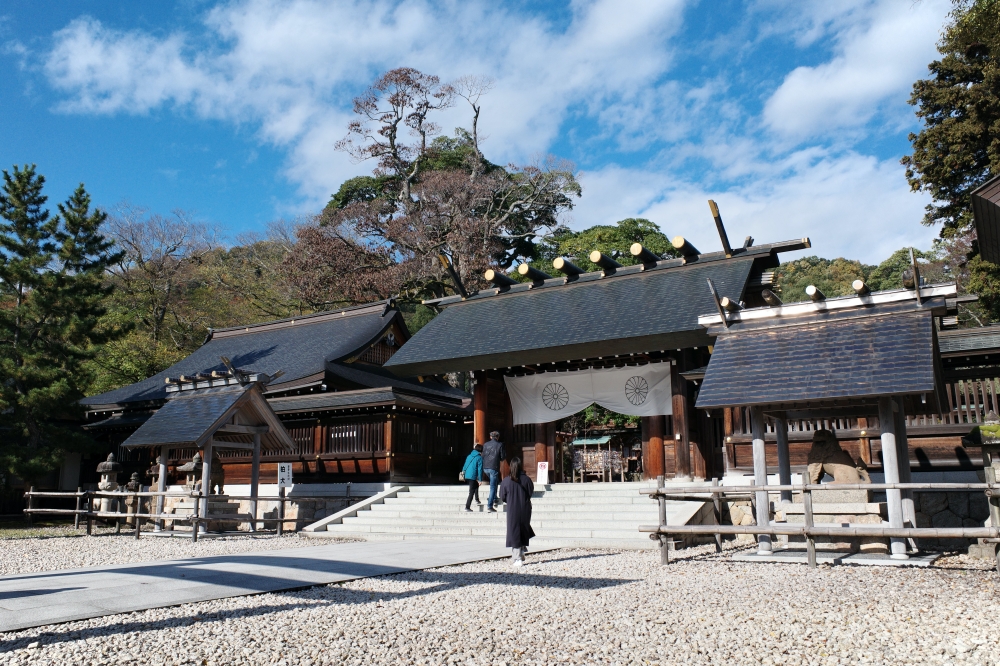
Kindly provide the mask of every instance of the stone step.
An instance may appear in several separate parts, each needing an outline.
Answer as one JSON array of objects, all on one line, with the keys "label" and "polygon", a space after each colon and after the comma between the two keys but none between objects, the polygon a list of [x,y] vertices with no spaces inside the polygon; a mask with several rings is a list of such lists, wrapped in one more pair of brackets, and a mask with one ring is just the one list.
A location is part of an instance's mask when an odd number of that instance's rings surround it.
[{"label": "stone step", "polygon": [[[645,506],[656,505],[654,501],[642,496],[630,496],[617,498],[597,497],[562,498],[542,497],[533,497],[532,502],[543,500],[557,504],[601,506],[613,501],[617,504],[636,504]],[[464,505],[466,496],[456,497],[419,497],[405,496],[401,492],[400,496],[385,498],[385,504],[408,503],[426,505],[450,505],[460,502]],[[485,501],[488,496],[481,495],[481,500]]]},{"label": "stone step", "polygon": [[[639,521],[646,523],[655,522],[658,516],[657,511],[647,512],[619,512],[616,506],[606,512],[592,513],[549,511],[534,506],[533,511],[533,519],[546,520],[560,520],[566,522],[578,522],[596,519],[608,520]],[[455,509],[449,512],[436,512],[432,513],[411,510],[362,512],[362,516],[370,516],[374,519],[390,519],[395,521],[426,518],[446,520],[473,519],[500,521],[506,520],[506,514],[502,510],[496,513],[476,512],[467,513],[462,509]],[[668,512],[668,517],[675,514]]]},{"label": "stone step", "polygon": [[[404,534],[424,535],[428,534],[453,536],[487,536],[502,539],[506,534],[506,527],[486,527],[446,526],[409,526]],[[555,528],[548,528],[544,530],[535,529],[537,538],[569,538],[590,539],[597,538],[630,540],[635,538],[638,533],[632,530],[575,530]],[[365,525],[352,524],[346,525],[330,526],[338,529],[328,528],[328,532],[339,534],[349,533],[364,534],[396,534],[401,533],[389,526]]]},{"label": "stone step", "polygon": [[[639,538],[609,538],[605,537],[595,538],[554,538],[550,537],[533,539],[532,544],[528,549],[529,554],[540,549],[551,548],[595,548],[621,550],[647,550],[657,547],[655,543],[643,535]],[[332,534],[316,533],[317,537],[327,536],[338,537],[351,537],[374,541],[438,540],[454,540],[454,535],[420,534],[410,534],[396,533],[392,534],[361,532],[340,531]],[[489,541],[494,542],[500,537],[490,535],[479,536],[475,535],[464,535],[463,540]]]},{"label": "stone step", "polygon": [[[546,519],[542,519],[532,516],[531,524],[533,528],[552,526],[569,529],[583,529],[587,530],[600,529],[614,530],[629,529],[638,529],[639,525],[655,522],[655,517],[651,519],[623,520],[587,520],[573,521]],[[483,517],[481,518],[467,514],[463,516],[442,518],[405,518],[405,524],[407,528],[415,526],[448,526],[453,525],[465,527],[493,527],[506,528],[506,520],[498,521]],[[378,518],[370,516],[345,517],[343,524],[355,525],[360,524],[389,526],[398,525],[401,520],[396,518]]]},{"label": "stone step", "polygon": [[[641,504],[625,503],[583,504],[570,503],[566,504],[549,501],[533,501],[532,505],[535,510],[565,513],[576,513],[585,514],[604,513],[612,506],[615,511],[641,514],[658,513],[658,506],[652,502]],[[375,512],[386,512],[406,509],[417,511],[447,513],[464,510],[465,501],[429,504],[423,503],[394,502],[374,505],[370,509]],[[676,511],[684,506],[678,503],[667,503],[667,512]],[[486,511],[485,502],[482,507],[473,503],[470,508],[474,511],[481,512]],[[496,508],[501,509],[506,505],[498,504]]]}]

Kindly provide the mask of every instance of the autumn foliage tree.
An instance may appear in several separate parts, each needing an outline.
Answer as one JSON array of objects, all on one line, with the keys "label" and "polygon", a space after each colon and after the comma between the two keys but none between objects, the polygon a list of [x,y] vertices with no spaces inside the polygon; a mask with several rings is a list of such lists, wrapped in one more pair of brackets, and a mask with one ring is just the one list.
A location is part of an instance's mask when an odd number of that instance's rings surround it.
[{"label": "autumn foliage tree", "polygon": [[[295,251],[287,258],[301,290],[313,304],[355,303],[395,295],[416,299],[456,293],[441,257],[450,262],[469,290],[482,286],[482,273],[490,266],[504,269],[539,256],[538,240],[558,228],[560,217],[581,193],[573,165],[550,157],[535,164],[499,166],[485,159],[479,145],[480,98],[492,87],[492,80],[469,76],[450,84],[411,68],[397,68],[382,75],[354,103],[355,120],[349,124],[347,136],[336,145],[359,162],[374,161],[373,174],[345,181],[314,225],[300,228]],[[453,137],[443,137],[433,117],[459,100],[464,101],[472,111],[471,129],[458,129]]]}]

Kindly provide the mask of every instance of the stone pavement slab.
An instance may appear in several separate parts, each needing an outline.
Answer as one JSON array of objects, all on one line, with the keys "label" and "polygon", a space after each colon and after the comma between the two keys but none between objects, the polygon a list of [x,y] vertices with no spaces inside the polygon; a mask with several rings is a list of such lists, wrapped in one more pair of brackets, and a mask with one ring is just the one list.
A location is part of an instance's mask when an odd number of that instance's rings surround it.
[{"label": "stone pavement slab", "polygon": [[509,556],[510,550],[495,543],[471,541],[407,541],[356,542],[176,560],[166,560],[113,566],[40,572],[0,577],[0,631],[11,631],[57,623],[229,597],[297,589],[369,577],[499,558]]}]

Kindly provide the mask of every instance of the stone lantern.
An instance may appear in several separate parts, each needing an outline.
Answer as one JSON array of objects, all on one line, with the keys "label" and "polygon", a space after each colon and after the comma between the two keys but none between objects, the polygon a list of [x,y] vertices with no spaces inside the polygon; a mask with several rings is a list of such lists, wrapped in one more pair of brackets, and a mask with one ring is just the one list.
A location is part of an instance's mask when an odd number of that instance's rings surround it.
[{"label": "stone lantern", "polygon": [[[98,485],[98,490],[105,492],[113,492],[118,490],[117,475],[122,470],[122,465],[116,461],[113,453],[110,453],[106,461],[100,463],[95,470],[101,475],[101,479]],[[101,512],[110,512],[115,510],[117,506],[117,501],[112,498],[101,498],[100,503],[100,508]]]},{"label": "stone lantern", "polygon": [[[131,497],[126,497],[124,501],[126,508],[126,513],[131,514],[140,513],[142,503],[141,498]],[[133,472],[129,481],[125,487],[126,491],[132,493],[141,491],[142,487],[138,472]],[[132,516],[125,521],[130,525],[134,525],[135,519]]]},{"label": "stone lantern", "polygon": [[185,475],[185,482],[184,486],[186,490],[191,491],[199,490],[201,485],[202,461],[201,454],[196,452],[191,461],[176,468],[176,472],[183,472]]}]

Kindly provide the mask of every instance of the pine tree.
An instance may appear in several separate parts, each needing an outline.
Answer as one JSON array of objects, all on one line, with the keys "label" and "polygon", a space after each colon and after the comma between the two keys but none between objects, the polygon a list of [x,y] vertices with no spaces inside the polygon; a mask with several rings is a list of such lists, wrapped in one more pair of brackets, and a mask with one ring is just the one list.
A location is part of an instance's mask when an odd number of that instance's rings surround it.
[{"label": "pine tree", "polygon": [[32,165],[3,172],[3,185],[0,194],[0,433],[0,453],[6,470],[28,483],[59,466],[63,452],[84,448],[89,441],[72,424],[85,375],[82,364],[93,355],[94,346],[106,337],[97,327],[108,292],[101,279],[106,268],[117,256],[111,253],[112,243],[101,235],[100,228],[106,217],[102,211],[90,211],[90,198],[81,185],[53,218],[45,207],[47,198],[42,192],[45,180]]},{"label": "pine tree", "polygon": [[1000,67],[996,64],[1000,51],[1000,42],[989,27],[1000,19],[1000,1],[986,0],[979,3],[958,2],[938,47],[942,57],[928,66],[933,77],[915,82],[910,102],[925,125],[919,133],[908,135],[913,147],[913,154],[903,158],[907,179],[914,191],[927,191],[934,199],[927,207],[923,223],[929,226],[942,224],[942,238],[962,234],[971,228],[970,193],[1000,170]]}]

